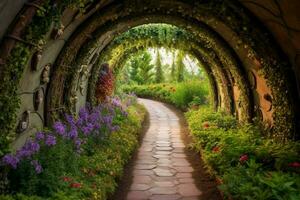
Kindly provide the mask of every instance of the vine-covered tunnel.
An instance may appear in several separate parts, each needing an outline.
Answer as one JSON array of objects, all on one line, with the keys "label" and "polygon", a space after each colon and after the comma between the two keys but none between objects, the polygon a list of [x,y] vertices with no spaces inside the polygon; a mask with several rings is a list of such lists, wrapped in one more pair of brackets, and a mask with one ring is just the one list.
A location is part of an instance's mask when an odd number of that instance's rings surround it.
[{"label": "vine-covered tunnel", "polygon": [[[222,109],[234,116],[242,123],[255,122],[262,124],[272,137],[279,141],[298,140],[300,127],[300,58],[299,54],[300,42],[300,2],[296,0],[285,1],[271,0],[201,0],[197,1],[187,0],[75,0],[52,1],[46,0],[12,1],[4,0],[0,2],[0,120],[0,157],[10,148],[17,149],[23,145],[28,137],[45,127],[49,126],[65,112],[75,113],[88,102],[95,104],[95,91],[100,69],[103,63],[107,63],[115,71],[122,67],[131,54],[149,47],[160,47],[180,49],[195,57],[204,69],[210,81],[215,111]],[[155,25],[159,23],[172,25],[162,31],[157,29]],[[153,26],[141,26],[151,24]]]}]

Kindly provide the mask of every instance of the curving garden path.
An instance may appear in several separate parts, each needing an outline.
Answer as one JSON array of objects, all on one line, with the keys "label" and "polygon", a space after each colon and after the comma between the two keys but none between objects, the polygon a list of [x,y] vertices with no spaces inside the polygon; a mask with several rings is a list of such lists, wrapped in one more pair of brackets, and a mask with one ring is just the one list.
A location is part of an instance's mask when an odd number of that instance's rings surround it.
[{"label": "curving garden path", "polygon": [[220,199],[218,191],[213,181],[204,171],[199,160],[199,155],[190,152],[186,147],[187,140],[184,129],[185,126],[182,122],[182,114],[178,113],[164,104],[156,101],[144,99],[139,99],[139,102],[144,105],[149,113],[149,126],[143,138],[140,146],[132,164],[126,175],[126,181],[121,184],[122,192],[117,192],[115,199],[124,199],[131,200],[138,199],[169,200],[178,199],[183,200],[206,199]]}]

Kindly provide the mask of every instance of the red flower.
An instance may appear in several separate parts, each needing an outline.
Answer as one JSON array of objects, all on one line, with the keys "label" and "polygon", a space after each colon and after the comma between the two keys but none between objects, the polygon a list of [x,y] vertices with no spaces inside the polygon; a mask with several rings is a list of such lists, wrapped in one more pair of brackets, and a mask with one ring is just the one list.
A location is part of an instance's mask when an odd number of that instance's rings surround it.
[{"label": "red flower", "polygon": [[81,185],[83,184],[79,183],[74,182],[76,183],[71,183],[70,186],[72,188],[80,188],[83,186]]},{"label": "red flower", "polygon": [[72,178],[65,176],[66,177],[62,177],[62,179],[64,182],[68,182],[72,181]]},{"label": "red flower", "polygon": [[290,167],[299,168],[300,167],[300,163],[298,162],[291,162],[293,163],[289,163],[288,166]]},{"label": "red flower", "polygon": [[214,146],[216,147],[213,147],[212,151],[216,153],[220,151],[220,148],[218,146]]},{"label": "red flower", "polygon": [[239,160],[241,163],[245,162],[249,159],[248,155],[244,154],[245,155],[241,155],[239,159]]},{"label": "red flower", "polygon": [[204,122],[203,124],[203,128],[207,129],[207,128],[211,127],[210,126],[208,122]]}]

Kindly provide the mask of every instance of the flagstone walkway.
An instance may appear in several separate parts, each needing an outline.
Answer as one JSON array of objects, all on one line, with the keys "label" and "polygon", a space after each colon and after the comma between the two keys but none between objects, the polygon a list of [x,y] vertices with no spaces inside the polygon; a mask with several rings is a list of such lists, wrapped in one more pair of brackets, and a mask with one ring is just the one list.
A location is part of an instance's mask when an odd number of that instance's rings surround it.
[{"label": "flagstone walkway", "polygon": [[[127,187],[127,191],[123,192],[125,196],[119,195],[115,199],[140,200],[146,199],[155,200],[175,200],[218,199],[218,194],[213,194],[217,197],[209,198],[201,198],[204,191],[200,190],[194,177],[195,175],[195,170],[193,166],[189,161],[186,151],[186,146],[182,137],[181,125],[179,121],[180,120],[176,113],[162,103],[156,101],[144,99],[139,99],[139,103],[143,104],[149,112],[149,127],[142,140],[142,142],[135,157],[135,160],[132,165],[130,173],[126,175],[127,179],[131,179],[126,186],[127,183],[123,184],[122,188]],[[214,183],[213,187],[214,193],[218,193]],[[212,181],[208,178],[208,183]],[[202,175],[196,175],[197,177]],[[196,156],[199,157],[198,153]]]}]

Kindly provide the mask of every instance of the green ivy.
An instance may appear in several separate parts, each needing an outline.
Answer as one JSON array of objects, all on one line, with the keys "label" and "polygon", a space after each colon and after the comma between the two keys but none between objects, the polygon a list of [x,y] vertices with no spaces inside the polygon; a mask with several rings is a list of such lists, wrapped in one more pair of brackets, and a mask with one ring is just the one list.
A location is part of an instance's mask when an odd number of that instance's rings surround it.
[{"label": "green ivy", "polygon": [[53,23],[57,23],[59,20],[63,10],[68,6],[75,5],[79,2],[92,2],[92,0],[67,0],[63,1],[55,7],[52,5],[50,0],[46,0],[33,18],[31,23],[26,28],[22,37],[26,41],[36,45],[35,48],[23,43],[18,43],[13,49],[8,59],[3,71],[3,77],[0,87],[0,126],[1,133],[0,136],[0,157],[9,151],[9,145],[14,139],[16,137],[14,128],[15,128],[17,117],[16,112],[20,104],[20,100],[18,94],[17,95],[18,85],[24,69],[27,65],[31,57],[31,55],[36,48],[40,49],[44,44],[45,36],[49,31]]}]

